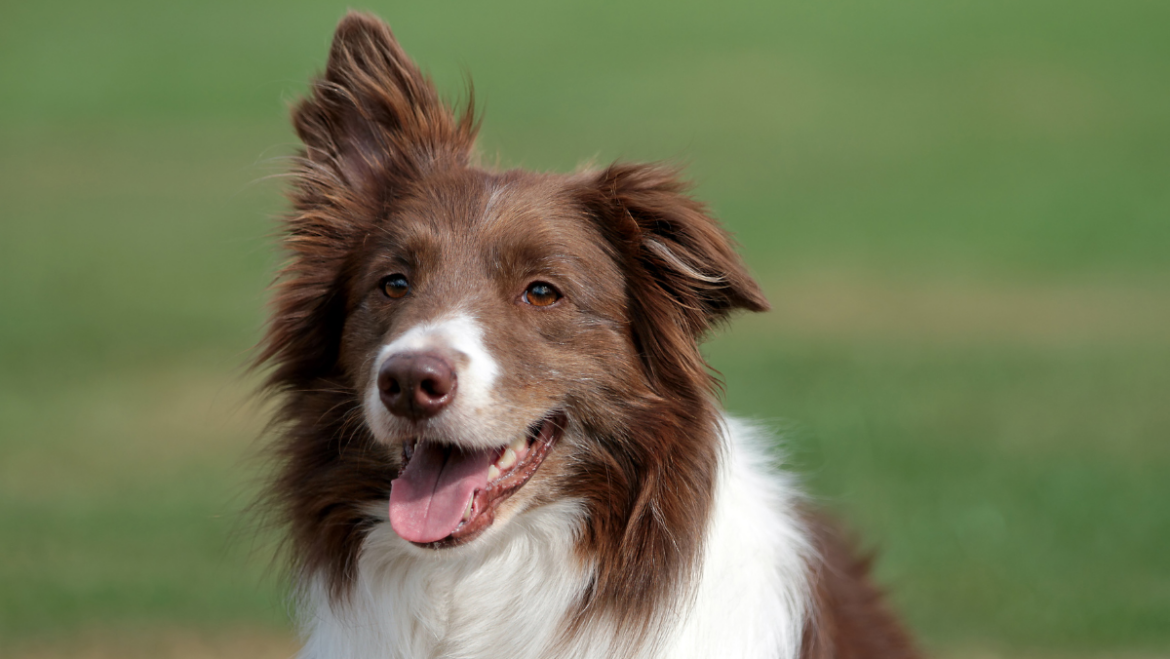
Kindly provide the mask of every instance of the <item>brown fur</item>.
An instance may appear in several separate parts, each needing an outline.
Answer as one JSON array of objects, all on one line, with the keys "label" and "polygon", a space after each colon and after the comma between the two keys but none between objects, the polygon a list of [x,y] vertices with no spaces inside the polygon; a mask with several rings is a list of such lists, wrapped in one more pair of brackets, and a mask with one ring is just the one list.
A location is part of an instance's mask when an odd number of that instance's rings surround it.
[{"label": "brown fur", "polygon": [[[566,630],[568,637],[603,619],[636,640],[672,611],[666,602],[688,584],[700,557],[712,500],[718,451],[714,379],[697,346],[710,328],[736,309],[766,311],[767,302],[732,247],[730,239],[703,205],[691,198],[675,170],[654,165],[616,164],[605,170],[564,176],[476,168],[471,157],[477,128],[470,104],[458,119],[378,19],[351,13],[339,25],[324,74],[293,112],[293,122],[305,148],[297,162],[283,244],[290,258],[278,276],[271,320],[258,363],[272,368],[267,387],[282,396],[276,473],[267,497],[289,529],[291,556],[299,577],[323,574],[335,599],[344,598],[352,585],[362,540],[376,520],[365,512],[371,502],[385,501],[399,466],[398,451],[373,437],[361,414],[361,398],[377,348],[410,327],[455,307],[473,312],[504,375],[498,385],[505,403],[482,421],[498,437],[512,436],[552,408],[565,409],[576,434],[556,447],[536,475],[500,509],[503,516],[571,494],[586,501],[586,523],[576,551],[584,564],[597,565],[592,583]],[[828,543],[818,586],[818,622],[808,635],[809,657],[856,656],[881,644],[839,641],[835,635],[884,623],[859,565],[839,571],[836,544]],[[515,302],[532,278],[551,279],[565,294],[564,303],[538,313]],[[374,294],[379,276],[400,271],[411,275],[412,296],[392,304]],[[421,432],[448,432],[438,418]]]},{"label": "brown fur", "polygon": [[832,521],[820,515],[811,512],[807,517],[807,526],[812,533],[817,556],[811,569],[813,599],[809,618],[806,623],[802,641],[801,659],[916,659],[920,656],[911,640],[883,600],[882,592],[869,579],[871,559],[857,556],[850,541]]}]

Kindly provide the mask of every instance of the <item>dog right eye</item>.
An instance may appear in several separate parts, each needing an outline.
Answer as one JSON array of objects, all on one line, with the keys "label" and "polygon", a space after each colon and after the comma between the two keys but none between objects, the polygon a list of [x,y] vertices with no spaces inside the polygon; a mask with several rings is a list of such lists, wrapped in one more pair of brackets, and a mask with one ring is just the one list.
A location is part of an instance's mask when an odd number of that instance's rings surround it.
[{"label": "dog right eye", "polygon": [[560,300],[562,296],[554,287],[547,283],[538,281],[529,285],[522,297],[523,301],[531,305],[541,307],[550,306]]},{"label": "dog right eye", "polygon": [[382,278],[380,286],[381,290],[388,298],[397,299],[405,297],[410,292],[410,286],[408,281],[404,275],[398,273]]}]

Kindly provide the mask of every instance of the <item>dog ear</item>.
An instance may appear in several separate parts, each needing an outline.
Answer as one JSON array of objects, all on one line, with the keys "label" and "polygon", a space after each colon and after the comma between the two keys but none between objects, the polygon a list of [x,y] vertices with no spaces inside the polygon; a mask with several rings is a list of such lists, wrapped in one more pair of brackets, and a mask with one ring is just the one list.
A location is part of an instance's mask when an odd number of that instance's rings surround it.
[{"label": "dog ear", "polygon": [[352,11],[343,18],[336,29],[325,72],[313,83],[310,95],[293,110],[293,125],[305,146],[307,160],[329,169],[357,192],[370,193],[381,182],[392,184],[397,177],[417,175],[433,162],[450,156],[462,162],[469,157],[477,130],[471,100],[459,121],[440,98],[432,82],[403,51],[388,26],[377,17]]},{"label": "dog ear", "polygon": [[633,336],[653,379],[664,385],[678,378],[707,379],[705,365],[695,345],[713,325],[737,309],[765,312],[770,306],[735,250],[730,236],[710,214],[705,206],[688,195],[688,186],[674,169],[657,165],[616,164],[593,176],[587,185],[585,203],[597,217],[601,229],[625,261]]},{"label": "dog ear", "polygon": [[272,386],[294,389],[309,387],[318,378],[330,376],[336,366],[346,303],[344,292],[349,254],[404,189],[439,163],[464,163],[469,159],[477,127],[472,115],[473,101],[459,121],[441,101],[435,87],[400,48],[389,28],[376,17],[351,12],[338,24],[325,73],[313,82],[309,96],[293,109],[292,122],[305,147],[301,157],[295,159],[290,194],[294,210],[285,220],[283,243],[291,258],[278,274],[271,321],[257,364],[272,363],[276,366],[269,380]]}]

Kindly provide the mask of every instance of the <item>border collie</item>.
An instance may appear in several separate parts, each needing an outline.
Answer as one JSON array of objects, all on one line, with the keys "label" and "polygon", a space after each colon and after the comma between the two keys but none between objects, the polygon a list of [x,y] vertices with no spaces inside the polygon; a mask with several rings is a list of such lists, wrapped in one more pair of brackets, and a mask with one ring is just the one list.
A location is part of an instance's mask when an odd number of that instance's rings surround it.
[{"label": "border collie", "polygon": [[628,163],[566,175],[488,169],[475,164],[473,102],[456,114],[400,47],[385,23],[355,12],[338,24],[325,70],[291,114],[303,150],[295,162],[283,243],[290,259],[278,276],[272,314],[259,363],[270,369],[269,390],[279,395],[277,466],[268,497],[287,528],[307,659],[438,658],[744,658],[811,659],[916,656],[911,643],[834,527],[810,511],[789,477],[770,466],[765,432],[722,414],[698,342],[734,310],[765,311],[769,305],[735,252],[728,235],[671,168]]}]

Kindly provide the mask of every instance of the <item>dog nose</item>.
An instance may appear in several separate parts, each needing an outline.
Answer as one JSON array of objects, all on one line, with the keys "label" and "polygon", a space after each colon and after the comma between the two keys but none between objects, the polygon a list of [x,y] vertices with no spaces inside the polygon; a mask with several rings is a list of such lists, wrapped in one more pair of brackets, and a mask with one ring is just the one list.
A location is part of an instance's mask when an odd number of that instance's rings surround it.
[{"label": "dog nose", "polygon": [[456,373],[450,361],[443,356],[433,353],[408,353],[391,356],[380,367],[377,381],[382,402],[391,413],[415,421],[435,416],[453,400],[457,383]]}]

